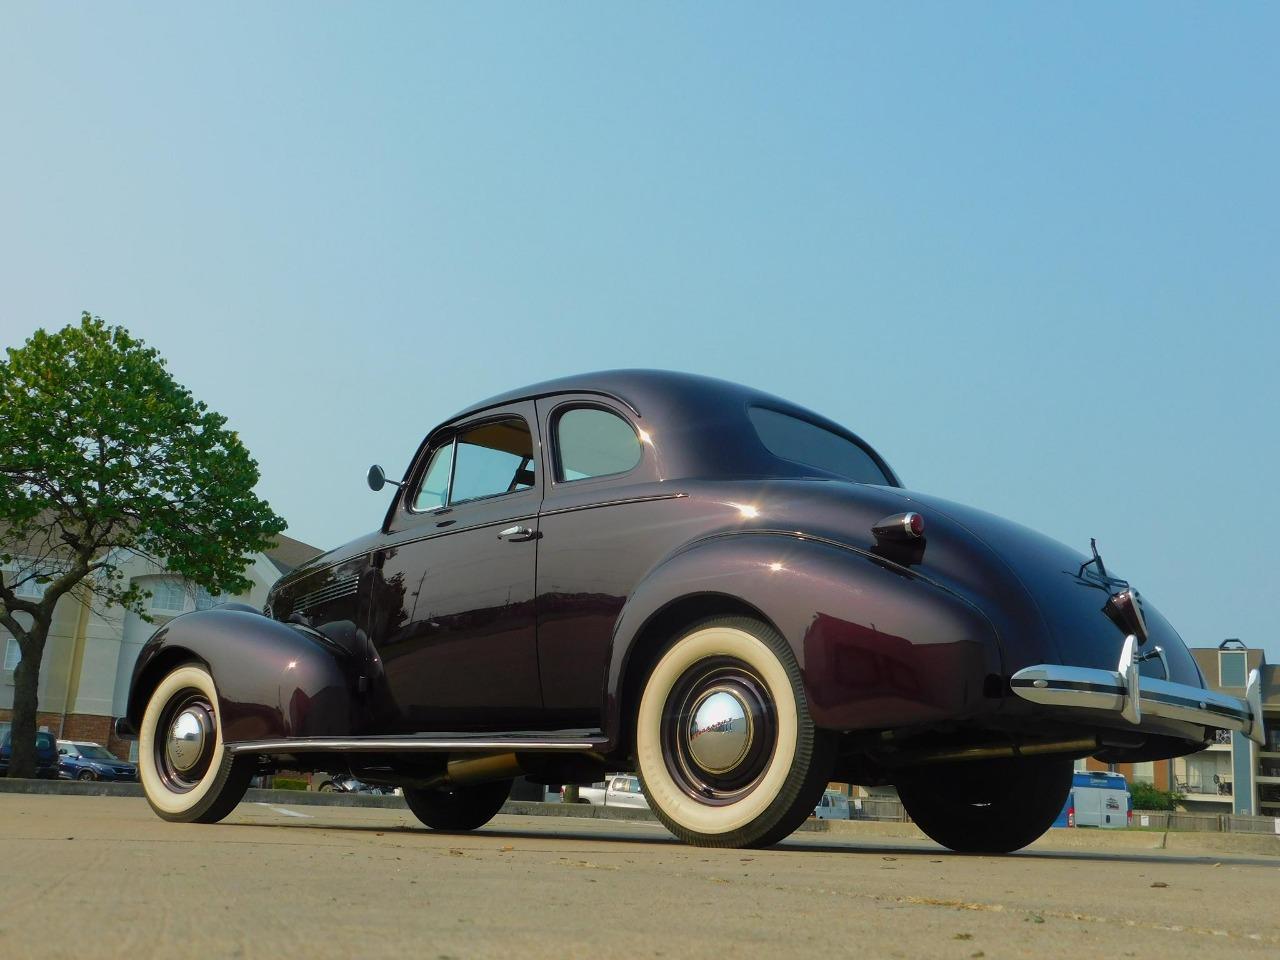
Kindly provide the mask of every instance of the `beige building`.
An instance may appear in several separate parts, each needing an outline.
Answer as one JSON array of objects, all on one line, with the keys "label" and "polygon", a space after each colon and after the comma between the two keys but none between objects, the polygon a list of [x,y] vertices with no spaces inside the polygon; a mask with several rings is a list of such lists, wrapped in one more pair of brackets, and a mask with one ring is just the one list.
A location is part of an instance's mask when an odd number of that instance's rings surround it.
[{"label": "beige building", "polygon": [[[281,535],[272,549],[254,556],[245,574],[253,584],[243,595],[215,597],[133,553],[119,565],[126,578],[146,588],[152,595],[147,605],[152,624],[118,607],[91,608],[73,593],[63,598],[56,606],[40,669],[38,728],[52,732],[59,738],[99,742],[121,758],[129,757],[134,744],[114,738],[113,719],[123,715],[134,662],[142,645],[156,628],[179,614],[233,600],[261,608],[271,585],[283,574],[321,552],[316,548]],[[18,643],[0,626],[0,652],[4,653],[0,676],[0,742],[9,731],[14,691],[13,672],[20,658]],[[38,600],[43,588],[32,581],[22,585],[20,596]]]},{"label": "beige building", "polygon": [[1209,688],[1237,697],[1244,697],[1248,675],[1256,668],[1261,673],[1265,739],[1261,747],[1242,735],[1219,730],[1217,740],[1204,751],[1172,761],[1177,790],[1185,795],[1184,807],[1192,811],[1228,814],[1232,813],[1280,817],[1280,665],[1268,664],[1261,649],[1247,648],[1241,641],[1227,640],[1219,647],[1191,649]]}]

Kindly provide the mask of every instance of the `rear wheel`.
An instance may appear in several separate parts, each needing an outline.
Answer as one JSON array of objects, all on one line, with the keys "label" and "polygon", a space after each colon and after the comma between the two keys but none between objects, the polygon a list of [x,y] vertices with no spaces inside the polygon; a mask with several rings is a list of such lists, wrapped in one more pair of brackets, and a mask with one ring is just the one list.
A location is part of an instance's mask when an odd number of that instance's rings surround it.
[{"label": "rear wheel", "polygon": [[422,823],[432,829],[442,831],[470,831],[485,825],[497,814],[509,796],[513,780],[500,780],[491,782],[446,788],[404,788],[404,798],[409,808]]},{"label": "rear wheel", "polygon": [[212,823],[225,818],[243,797],[254,771],[250,761],[233,757],[223,744],[218,696],[211,675],[202,665],[184,664],[166,675],[149,698],[139,732],[139,776],[148,802],[158,815],[170,821]]},{"label": "rear wheel", "polygon": [[776,844],[795,830],[813,812],[832,770],[835,735],[816,728],[808,712],[800,672],[788,643],[776,630],[757,620],[741,617],[721,617],[699,623],[678,639],[657,663],[646,682],[636,721],[636,756],[645,794],[656,816],[679,839],[695,845],[727,847],[761,847]]},{"label": "rear wheel", "polygon": [[956,852],[1007,853],[1022,848],[1040,837],[1053,823],[1062,810],[1072,783],[1073,760],[1053,757],[990,760],[923,768],[902,779],[897,788],[906,811],[926,835]]}]

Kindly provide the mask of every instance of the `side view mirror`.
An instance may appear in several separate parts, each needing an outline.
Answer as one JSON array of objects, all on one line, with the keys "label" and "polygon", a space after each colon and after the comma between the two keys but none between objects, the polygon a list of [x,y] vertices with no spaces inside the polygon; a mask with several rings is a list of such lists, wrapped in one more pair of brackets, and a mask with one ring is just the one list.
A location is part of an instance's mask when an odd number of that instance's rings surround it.
[{"label": "side view mirror", "polygon": [[386,477],[384,469],[379,464],[374,464],[369,469],[367,475],[367,483],[371,490],[375,491],[379,491],[388,483],[397,487],[401,486],[399,482]]}]

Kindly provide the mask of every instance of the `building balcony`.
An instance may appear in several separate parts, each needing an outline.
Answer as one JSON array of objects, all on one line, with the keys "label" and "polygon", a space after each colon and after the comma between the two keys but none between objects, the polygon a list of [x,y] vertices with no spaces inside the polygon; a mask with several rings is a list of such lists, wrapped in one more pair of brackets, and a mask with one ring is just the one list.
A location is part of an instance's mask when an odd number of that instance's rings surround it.
[{"label": "building balcony", "polygon": [[1191,800],[1217,800],[1230,801],[1232,797],[1232,782],[1228,779],[1222,779],[1217,782],[1195,778],[1189,781],[1178,782],[1177,790]]}]

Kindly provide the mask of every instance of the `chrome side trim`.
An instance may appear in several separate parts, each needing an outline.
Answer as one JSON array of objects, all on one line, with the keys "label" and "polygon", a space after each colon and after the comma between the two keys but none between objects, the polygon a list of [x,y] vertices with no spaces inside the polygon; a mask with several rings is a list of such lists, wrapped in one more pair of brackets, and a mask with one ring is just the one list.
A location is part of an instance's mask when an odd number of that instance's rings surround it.
[{"label": "chrome side trim", "polygon": [[[386,542],[379,544],[377,551],[388,551],[434,539],[445,537],[460,533],[483,529],[489,527],[522,523],[526,521],[537,521],[539,514],[529,513],[504,519],[483,521],[463,526],[454,526],[409,536],[410,530],[417,530],[417,527],[399,531],[397,535],[405,535],[403,539],[395,540],[389,538]],[[430,516],[428,512],[413,516]]]},{"label": "chrome side trim", "polygon": [[1258,670],[1251,671],[1245,699],[1241,699],[1198,687],[1139,676],[1136,652],[1137,638],[1131,634],[1126,640],[1116,671],[1047,664],[1026,667],[1014,674],[1010,682],[1013,692],[1022,698],[1040,704],[1117,712],[1133,725],[1140,725],[1144,714],[1216,728],[1240,731],[1260,745],[1264,743],[1261,701],[1261,678]]},{"label": "chrome side trim", "polygon": [[530,752],[560,751],[581,752],[595,750],[608,742],[604,737],[573,739],[541,738],[489,738],[372,737],[368,738],[296,738],[228,743],[227,748],[231,754],[290,754],[320,752],[369,752],[388,753],[411,752],[485,752],[489,751]]},{"label": "chrome side trim", "polygon": [[587,503],[564,507],[554,507],[541,511],[540,517],[553,516],[585,510],[658,501],[688,498],[688,494],[684,492],[674,492],[676,493],[643,495],[618,499]]}]

